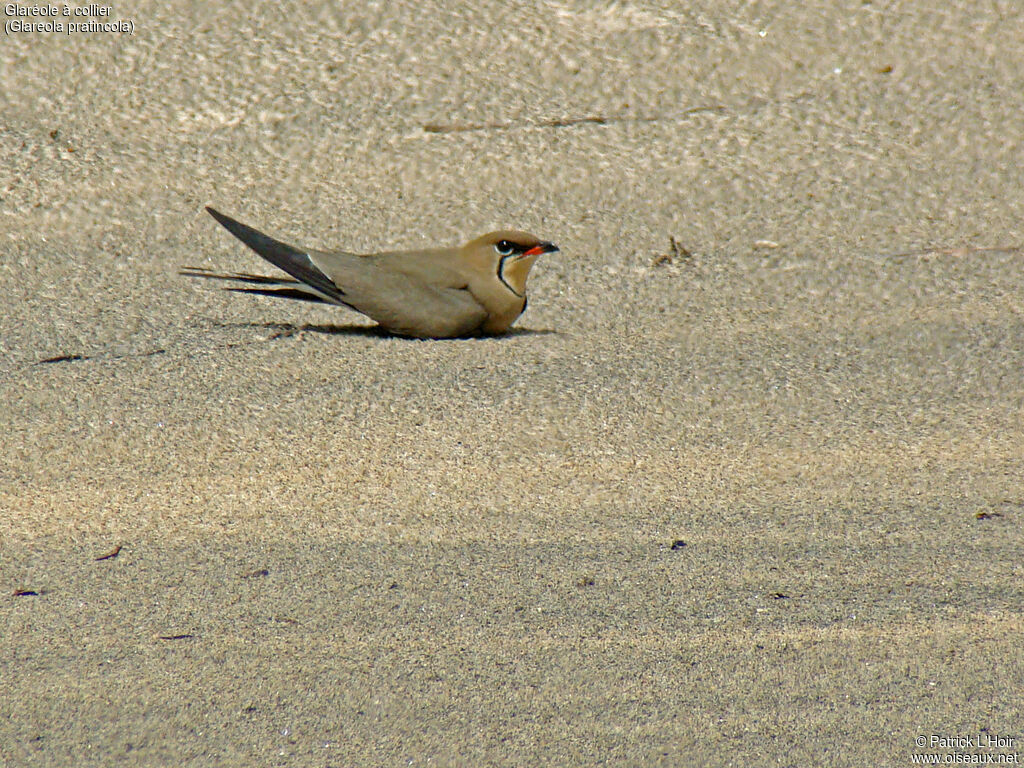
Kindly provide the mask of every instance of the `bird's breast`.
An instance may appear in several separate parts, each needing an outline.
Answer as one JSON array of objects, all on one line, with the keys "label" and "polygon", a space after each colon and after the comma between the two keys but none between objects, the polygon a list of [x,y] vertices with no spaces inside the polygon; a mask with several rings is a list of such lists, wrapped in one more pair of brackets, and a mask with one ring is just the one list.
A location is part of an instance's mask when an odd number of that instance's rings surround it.
[{"label": "bird's breast", "polygon": [[526,297],[513,297],[513,301],[506,300],[501,302],[500,306],[485,306],[488,312],[487,319],[481,327],[481,331],[488,334],[498,334],[506,332],[522,313],[526,305]]}]

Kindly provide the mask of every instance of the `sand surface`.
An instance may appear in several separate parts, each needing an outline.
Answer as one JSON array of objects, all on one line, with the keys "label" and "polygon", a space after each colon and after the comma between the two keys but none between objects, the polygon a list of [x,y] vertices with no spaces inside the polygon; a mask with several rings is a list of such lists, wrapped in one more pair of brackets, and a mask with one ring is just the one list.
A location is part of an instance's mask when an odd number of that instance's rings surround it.
[{"label": "sand surface", "polygon": [[[753,765],[906,766],[919,754],[1014,756],[1024,750],[1024,13],[1017,2],[536,2],[206,3],[140,1],[93,20],[131,23],[133,31],[5,32],[0,47],[0,766]],[[530,308],[506,338],[430,342],[388,337],[348,310],[232,294],[177,274],[181,266],[272,272],[202,211],[207,203],[292,243],[367,251],[459,242],[498,226],[531,230],[563,247],[533,270]]]}]

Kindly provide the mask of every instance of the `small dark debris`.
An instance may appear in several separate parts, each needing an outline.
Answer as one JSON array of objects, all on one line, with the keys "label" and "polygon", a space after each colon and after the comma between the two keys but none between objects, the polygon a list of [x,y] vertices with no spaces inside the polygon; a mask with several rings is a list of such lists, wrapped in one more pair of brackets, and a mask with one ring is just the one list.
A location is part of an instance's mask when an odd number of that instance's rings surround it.
[{"label": "small dark debris", "polygon": [[672,263],[677,259],[688,260],[693,258],[693,254],[687,249],[679,244],[673,236],[670,236],[670,249],[668,253],[658,255],[652,262],[652,266],[659,266],[665,263]]},{"label": "small dark debris", "polygon": [[183,633],[185,634],[165,635],[157,635],[158,639],[163,640],[167,640],[171,641],[176,640],[189,639],[194,638],[194,635],[190,633]]},{"label": "small dark debris", "polygon": [[393,581],[388,587],[389,590],[399,589],[399,584],[397,581]]},{"label": "small dark debris", "polygon": [[422,129],[427,133],[451,133],[490,130],[510,130],[523,127],[537,127],[558,128],[569,127],[587,123],[602,125],[608,123],[611,119],[601,116],[584,116],[586,117],[566,118],[540,121],[535,123],[505,123],[493,122],[477,124],[471,123],[443,124],[425,124]]},{"label": "small dark debris", "polygon": [[425,133],[451,133],[472,131],[511,130],[526,128],[562,128],[588,124],[604,125],[616,123],[646,123],[676,121],[694,114],[706,112],[724,112],[726,107],[718,105],[688,108],[681,115],[665,116],[652,116],[622,115],[614,116],[592,115],[532,121],[444,124],[430,123],[422,126]]},{"label": "small dark debris", "polygon": [[979,512],[975,514],[975,518],[979,520],[986,520],[995,518],[999,517],[1003,517],[1002,513],[998,512]]},{"label": "small dark debris", "polygon": [[243,708],[242,712],[245,713],[250,714],[254,713],[258,711],[257,707],[253,705],[250,705]]},{"label": "small dark debris", "polygon": [[790,599],[789,595],[779,592],[774,592],[769,596],[773,599],[777,600],[786,599]]},{"label": "small dark debris", "polygon": [[110,559],[117,557],[122,549],[122,545],[118,545],[108,553],[99,557],[93,559],[98,562]]},{"label": "small dark debris", "polygon": [[269,576],[269,570],[265,568],[255,570],[244,575],[243,578],[249,579],[256,578],[260,578]]},{"label": "small dark debris", "polygon": [[682,549],[688,546],[687,541],[679,539],[672,542],[670,549],[673,551],[677,551]]},{"label": "small dark debris", "polygon": [[41,360],[36,363],[37,365],[50,364],[64,362],[80,361],[88,359],[85,355],[79,354],[70,354],[68,355],[62,355]]},{"label": "small dark debris", "polygon": [[[87,355],[77,353],[75,354],[61,355],[37,361],[34,365],[39,365],[69,362],[86,361],[94,358]],[[142,358],[165,354],[168,350],[161,348],[151,350],[122,354],[111,354],[97,355],[111,359],[119,359]]]},{"label": "small dark debris", "polygon": [[693,255],[690,251],[683,246],[679,245],[674,237],[670,235],[670,246],[672,254],[675,258],[691,259]]},{"label": "small dark debris", "polygon": [[595,579],[589,576],[585,576],[576,581],[576,586],[582,588],[595,585]]},{"label": "small dark debris", "polygon": [[18,589],[13,592],[13,596],[17,597],[26,596],[37,596],[41,593],[33,590],[23,589]]}]

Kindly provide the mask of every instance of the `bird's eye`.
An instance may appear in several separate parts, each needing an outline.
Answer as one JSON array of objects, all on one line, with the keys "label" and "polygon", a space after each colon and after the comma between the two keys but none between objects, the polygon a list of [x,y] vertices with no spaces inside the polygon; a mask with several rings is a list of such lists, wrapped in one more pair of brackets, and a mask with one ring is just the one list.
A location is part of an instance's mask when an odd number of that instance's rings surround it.
[{"label": "bird's eye", "polygon": [[511,242],[507,240],[502,240],[495,244],[495,249],[498,254],[502,256],[507,256],[513,253],[516,249],[515,245]]}]

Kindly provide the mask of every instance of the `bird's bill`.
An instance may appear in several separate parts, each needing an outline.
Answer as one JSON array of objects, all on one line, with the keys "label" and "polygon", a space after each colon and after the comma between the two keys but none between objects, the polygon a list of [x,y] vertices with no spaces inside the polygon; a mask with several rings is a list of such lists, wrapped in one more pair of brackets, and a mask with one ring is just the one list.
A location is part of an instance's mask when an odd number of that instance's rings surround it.
[{"label": "bird's bill", "polygon": [[548,242],[542,242],[522,253],[522,257],[537,256],[547,253],[559,252],[560,249],[552,243]]}]

